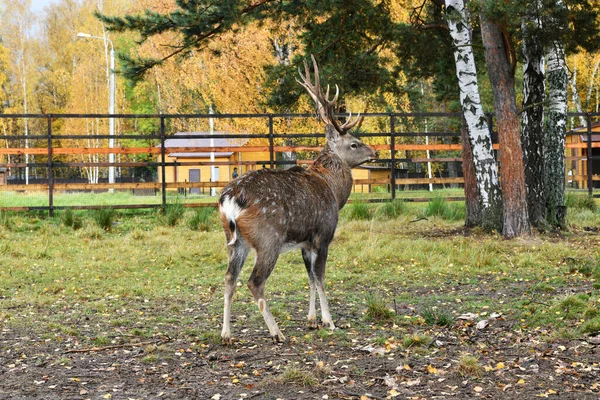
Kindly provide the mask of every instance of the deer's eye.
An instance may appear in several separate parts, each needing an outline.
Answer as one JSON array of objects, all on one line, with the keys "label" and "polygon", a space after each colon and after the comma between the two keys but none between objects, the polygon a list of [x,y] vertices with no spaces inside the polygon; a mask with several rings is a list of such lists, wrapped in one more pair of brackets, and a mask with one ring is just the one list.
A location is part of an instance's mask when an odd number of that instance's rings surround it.
[{"label": "deer's eye", "polygon": [[357,143],[353,143],[349,146],[353,149],[355,149],[359,146],[358,145]]}]

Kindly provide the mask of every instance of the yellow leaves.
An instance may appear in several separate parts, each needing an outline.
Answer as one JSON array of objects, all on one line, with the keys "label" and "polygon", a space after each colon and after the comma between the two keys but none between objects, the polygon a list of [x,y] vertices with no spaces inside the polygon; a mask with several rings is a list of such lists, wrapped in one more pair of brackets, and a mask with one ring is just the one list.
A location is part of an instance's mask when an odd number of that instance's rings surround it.
[{"label": "yellow leaves", "polygon": [[558,394],[557,391],[556,391],[552,389],[548,389],[546,392],[539,394],[536,395],[536,397],[542,397],[546,398],[550,396],[551,395],[556,395]]},{"label": "yellow leaves", "polygon": [[517,382],[517,384],[522,385],[526,384],[525,383],[525,380],[521,378],[521,380],[520,378]]},{"label": "yellow leaves", "polygon": [[428,373],[433,374],[433,375],[438,374],[438,372],[437,368],[433,367],[432,365],[428,365],[427,368]]}]

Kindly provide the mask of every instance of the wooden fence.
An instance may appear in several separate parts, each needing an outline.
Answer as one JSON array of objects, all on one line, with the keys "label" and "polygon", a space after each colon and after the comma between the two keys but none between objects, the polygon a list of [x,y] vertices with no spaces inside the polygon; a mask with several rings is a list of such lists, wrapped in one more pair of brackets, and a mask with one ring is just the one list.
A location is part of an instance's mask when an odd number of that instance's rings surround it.
[{"label": "wooden fence", "polygon": [[[325,135],[318,133],[275,133],[273,120],[277,118],[315,118],[310,115],[267,114],[261,115],[94,115],[85,114],[49,115],[14,114],[0,116],[0,123],[14,127],[22,121],[35,121],[46,129],[43,133],[24,135],[6,134],[0,138],[0,173],[4,172],[6,184],[0,179],[0,209],[9,210],[38,209],[52,211],[66,207],[54,204],[55,194],[67,191],[124,191],[147,190],[160,192],[161,198],[160,204],[114,204],[112,208],[130,208],[163,207],[167,204],[166,191],[214,188],[223,188],[229,179],[204,182],[178,182],[167,179],[166,168],[188,166],[245,166],[252,169],[265,164],[272,168],[287,164],[308,164],[312,159],[288,160],[278,159],[277,155],[284,153],[304,153],[313,154],[321,149],[320,145],[302,143],[289,145],[290,141],[320,141]],[[401,171],[407,171],[416,166],[434,163],[446,166],[450,163],[461,163],[460,113],[388,113],[384,114],[366,114],[365,118],[377,118],[384,121],[385,128],[380,132],[362,132],[356,135],[371,144],[382,156],[378,163],[380,175],[368,178],[355,177],[355,187],[369,187],[379,186],[387,188],[387,199],[397,199],[399,189],[411,185],[461,185],[464,181],[459,172],[456,176],[421,176],[403,177]],[[230,146],[176,146],[167,148],[164,142],[175,137],[174,131],[167,128],[171,119],[187,119],[195,120],[249,118],[264,118],[267,122],[268,133],[219,134],[217,138],[250,140],[264,143]],[[566,177],[569,185],[587,189],[591,195],[596,181],[600,181],[600,175],[586,172],[596,172],[600,163],[600,134],[595,134],[593,122],[600,114],[584,114],[588,123],[586,129],[569,131],[566,146],[567,162],[574,168],[567,168],[570,172]],[[158,120],[158,131],[150,134],[123,134],[72,135],[54,132],[56,121],[70,119],[111,119],[123,120],[146,119]],[[151,182],[129,182],[65,183],[54,177],[57,169],[91,168],[132,168],[137,167],[156,168],[159,178]],[[212,153],[262,154],[266,157],[252,160],[174,161],[167,156],[173,153],[187,154]],[[1,200],[11,192],[47,192],[49,202],[42,206],[8,206]],[[43,183],[16,183],[14,176],[28,168],[43,169]],[[407,129],[403,121],[421,119],[434,120],[445,129],[435,131],[423,130],[423,124],[414,124],[422,129]],[[109,162],[104,160],[80,161],[75,159],[90,155],[101,156],[111,155],[119,157],[119,161]],[[199,133],[185,136],[190,139],[212,139],[217,135]],[[121,144],[115,147],[108,147],[109,140],[116,137]],[[494,140],[493,116],[489,115],[490,134]],[[203,201],[185,204],[191,206],[215,205]],[[143,155],[147,161],[132,161],[131,156]],[[134,144],[153,140],[158,143],[154,146]],[[95,140],[99,147],[84,146],[91,139]],[[78,205],[71,208],[96,208],[96,205]],[[424,138],[428,143],[417,143]],[[39,160],[32,163],[30,156]],[[499,150],[496,143],[494,149]]]}]

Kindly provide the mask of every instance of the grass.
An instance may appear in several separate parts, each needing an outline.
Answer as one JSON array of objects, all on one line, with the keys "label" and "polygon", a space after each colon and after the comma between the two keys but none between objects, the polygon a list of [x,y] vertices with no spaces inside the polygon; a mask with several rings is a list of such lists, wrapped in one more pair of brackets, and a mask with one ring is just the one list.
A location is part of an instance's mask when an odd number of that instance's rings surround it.
[{"label": "grass", "polygon": [[379,322],[392,320],[396,314],[392,310],[388,308],[384,300],[380,295],[376,294],[369,293],[366,299],[367,307],[366,314],[366,318],[370,320]]},{"label": "grass", "polygon": [[174,227],[183,217],[185,210],[184,206],[179,196],[173,202],[166,205],[165,210],[165,221],[166,225],[170,227]]},{"label": "grass", "polygon": [[319,383],[312,372],[306,371],[297,367],[289,367],[280,375],[279,380],[281,383],[288,384],[292,384],[297,385],[303,387],[311,387],[315,386]]},{"label": "grass", "polygon": [[479,362],[479,358],[474,356],[470,354],[465,354],[460,357],[457,367],[456,366],[457,371],[461,376],[466,377],[479,378],[483,376],[484,369]]},{"label": "grass", "polygon": [[454,321],[454,317],[452,313],[448,310],[444,308],[440,308],[435,306],[426,306],[421,310],[420,314],[424,320],[426,324],[431,325],[444,326],[448,326],[452,325]]},{"label": "grass", "polygon": [[594,199],[587,194],[567,193],[565,197],[565,205],[571,209],[588,210],[592,212],[596,212],[598,210],[598,206]]},{"label": "grass", "polygon": [[397,218],[407,213],[408,209],[405,202],[399,199],[395,199],[395,200],[383,203],[377,210],[377,215],[382,218],[387,219],[393,218]]},{"label": "grass", "polygon": [[215,225],[215,221],[216,215],[215,209],[208,207],[200,207],[193,213],[192,217],[188,219],[188,226],[191,230],[198,231],[210,231],[211,227]]},{"label": "grass", "polygon": [[441,194],[436,194],[427,204],[423,214],[424,217],[439,217],[451,221],[464,220],[465,214],[464,209],[460,208],[456,203],[451,203],[446,200]]},{"label": "grass", "polygon": [[115,210],[109,207],[110,208],[103,208],[93,211],[93,217],[98,227],[106,231],[111,231],[113,223],[116,215]]},{"label": "grass", "polygon": [[357,200],[348,205],[348,211],[347,215],[349,219],[356,220],[370,220],[373,216],[373,207],[369,204],[361,200]]},{"label": "grass", "polygon": [[[598,270],[599,251],[597,237],[574,229],[560,238],[545,235],[515,240],[502,240],[499,236],[473,231],[466,235],[453,234],[463,221],[442,218],[409,223],[423,213],[427,205],[405,203],[397,218],[357,220],[345,209],[329,252],[327,271],[327,292],[336,326],[352,326],[332,334],[324,330],[311,336],[315,340],[345,344],[378,327],[399,326],[407,336],[402,339],[403,346],[410,348],[430,346],[430,329],[453,329],[454,316],[467,312],[498,311],[524,331],[539,329],[559,336],[582,337],[599,331],[600,278]],[[160,333],[176,337],[188,335],[196,342],[209,345],[219,342],[223,279],[227,262],[225,239],[214,209],[186,209],[178,223],[170,227],[156,210],[114,212],[102,223],[97,222],[95,211],[75,212],[67,217],[67,210],[50,219],[43,213],[0,213],[0,327],[17,326],[39,331],[51,338],[78,334],[82,343],[92,344],[119,328],[130,336],[151,337]],[[281,326],[290,331],[304,328],[308,292],[303,262],[298,251],[282,255],[267,285],[267,296]],[[232,327],[234,334],[245,324],[251,331],[264,329],[264,324],[247,288],[243,284],[236,294],[233,312],[237,318]],[[570,223],[581,220],[590,210],[574,209],[568,215]],[[239,279],[243,282],[250,276],[252,259],[252,254]],[[105,327],[92,334],[81,328],[81,320],[91,327]],[[587,218],[585,226],[600,226],[600,220]],[[81,229],[73,230],[76,218],[80,220]],[[382,206],[370,204],[372,211]],[[349,319],[339,324],[337,319]]]}]

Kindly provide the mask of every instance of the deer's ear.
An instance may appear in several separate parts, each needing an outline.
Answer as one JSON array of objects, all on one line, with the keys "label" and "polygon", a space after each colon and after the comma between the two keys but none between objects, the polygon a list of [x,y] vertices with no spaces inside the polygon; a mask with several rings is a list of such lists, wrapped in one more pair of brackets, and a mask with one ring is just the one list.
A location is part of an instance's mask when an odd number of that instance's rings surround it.
[{"label": "deer's ear", "polygon": [[329,140],[335,140],[339,139],[341,135],[340,134],[335,128],[333,125],[329,124],[327,124],[326,127],[326,139]]}]

